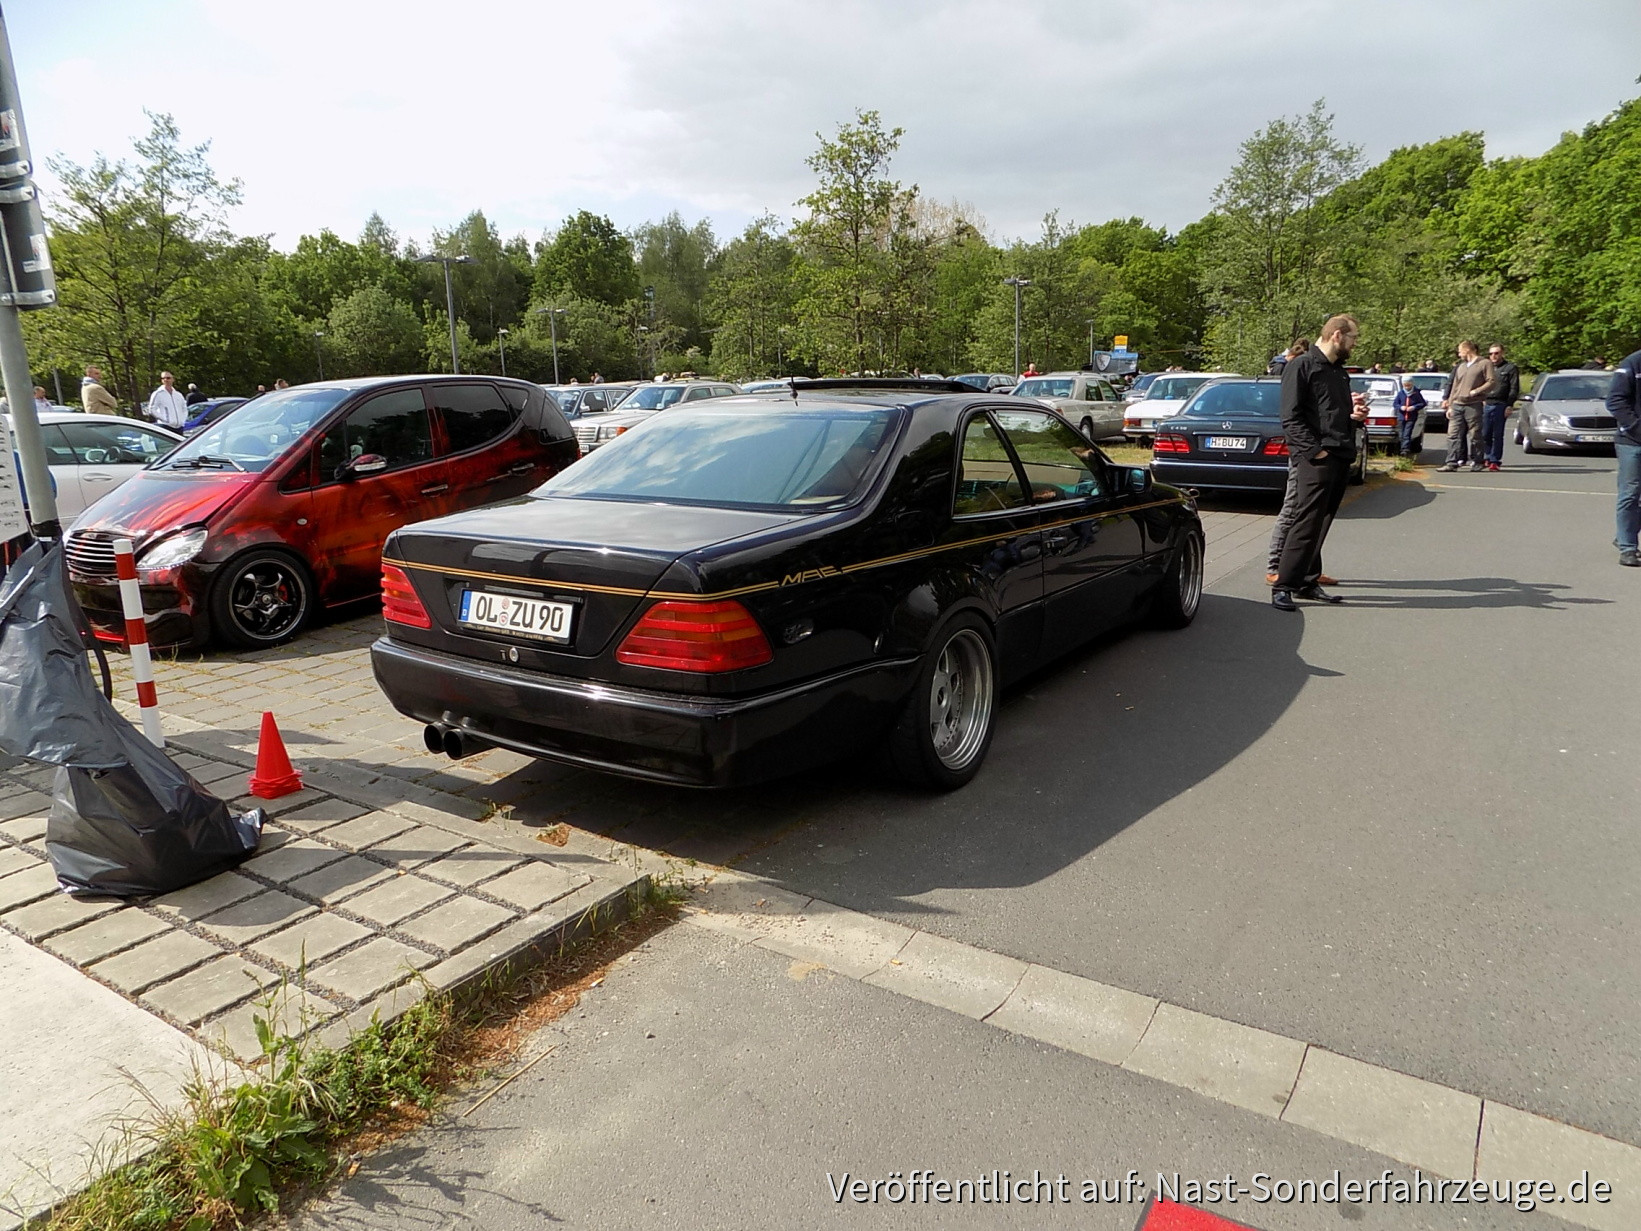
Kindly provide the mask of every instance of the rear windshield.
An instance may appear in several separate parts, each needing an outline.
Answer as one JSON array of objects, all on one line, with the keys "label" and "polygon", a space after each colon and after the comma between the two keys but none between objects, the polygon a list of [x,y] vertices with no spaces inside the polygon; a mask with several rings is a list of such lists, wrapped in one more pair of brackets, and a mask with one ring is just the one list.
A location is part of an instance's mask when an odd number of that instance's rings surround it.
[{"label": "rear windshield", "polygon": [[1186,399],[1210,378],[1203,376],[1161,376],[1152,383],[1147,393],[1147,400]]},{"label": "rear windshield", "polygon": [[1364,393],[1377,397],[1393,397],[1397,387],[1396,379],[1374,376],[1352,375],[1349,382],[1352,392]]},{"label": "rear windshield", "polygon": [[617,409],[624,411],[637,410],[657,410],[671,406],[683,396],[685,388],[681,386],[667,386],[651,385],[636,388],[618,404]]},{"label": "rear windshield", "polygon": [[1232,415],[1277,418],[1280,414],[1280,385],[1274,382],[1262,383],[1221,383],[1212,385],[1205,389],[1181,412],[1183,416],[1197,418],[1216,418]]},{"label": "rear windshield", "polygon": [[550,479],[536,495],[621,500],[648,500],[709,506],[784,509],[814,509],[849,503],[861,488],[881,447],[889,440],[901,412],[893,409],[850,411],[781,409],[775,412],[688,407],[651,419]]},{"label": "rear windshield", "polygon": [[1013,391],[1014,396],[1048,398],[1068,398],[1072,397],[1073,381],[1068,379],[1032,379],[1021,382]]},{"label": "rear windshield", "polygon": [[292,443],[351,394],[351,389],[297,387],[261,395],[234,409],[194,435],[159,463],[163,468],[188,469],[211,468],[260,472],[279,458]]},{"label": "rear windshield", "polygon": [[1605,400],[1613,382],[1613,375],[1604,372],[1585,375],[1554,376],[1546,379],[1537,397],[1539,401],[1562,400]]},{"label": "rear windshield", "polygon": [[1435,373],[1413,373],[1412,377],[1416,388],[1423,392],[1444,390],[1448,382],[1447,374]]}]

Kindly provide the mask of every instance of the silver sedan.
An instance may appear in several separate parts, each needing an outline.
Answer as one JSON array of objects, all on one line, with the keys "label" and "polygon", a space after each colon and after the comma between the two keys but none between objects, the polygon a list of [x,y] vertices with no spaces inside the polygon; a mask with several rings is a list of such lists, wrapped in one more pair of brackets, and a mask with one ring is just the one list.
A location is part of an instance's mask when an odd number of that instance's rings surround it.
[{"label": "silver sedan", "polygon": [[1610,372],[1587,370],[1564,370],[1540,375],[1519,404],[1514,439],[1528,454],[1572,448],[1614,445],[1616,421],[1606,409],[1606,398],[1613,378]]}]

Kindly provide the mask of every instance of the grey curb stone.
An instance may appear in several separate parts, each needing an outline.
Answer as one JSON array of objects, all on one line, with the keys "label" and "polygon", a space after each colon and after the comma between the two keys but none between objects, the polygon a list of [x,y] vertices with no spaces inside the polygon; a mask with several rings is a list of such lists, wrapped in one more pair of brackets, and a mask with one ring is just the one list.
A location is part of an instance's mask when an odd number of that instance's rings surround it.
[{"label": "grey curb stone", "polygon": [[39,791],[23,791],[0,799],[0,821],[11,821],[18,818],[37,816],[44,816],[49,813],[52,803],[50,796]]},{"label": "grey curb stone", "polygon": [[206,941],[185,932],[171,929],[165,933],[116,956],[90,966],[90,972],[129,993],[136,994],[220,954],[221,950]]},{"label": "grey curb stone", "polygon": [[356,852],[392,837],[412,827],[412,822],[404,818],[380,812],[373,812],[359,818],[341,823],[324,831],[325,841],[335,843]]},{"label": "grey curb stone", "polygon": [[1488,1100],[1483,1109],[1475,1172],[1477,1178],[1484,1181],[1525,1178],[1553,1178],[1564,1195],[1567,1182],[1587,1170],[1592,1180],[1601,1179],[1613,1185],[1610,1202],[1604,1204],[1559,1202],[1542,1208],[1559,1218],[1598,1231],[1632,1231],[1641,1225],[1641,1149]]},{"label": "grey curb stone", "polygon": [[897,957],[862,981],[977,1019],[984,1019],[1004,1003],[1026,973],[1027,963],[920,931],[908,941]]},{"label": "grey curb stone", "polygon": [[25,843],[37,842],[43,838],[47,831],[48,820],[45,811],[38,814],[26,816],[0,823],[0,833],[16,842]]},{"label": "grey curb stone", "polygon": [[179,1021],[193,1025],[278,983],[279,977],[236,956],[225,955],[176,978],[156,986],[141,994],[142,1000]]},{"label": "grey curb stone", "polygon": [[281,824],[305,832],[320,832],[329,827],[365,815],[367,810],[357,805],[335,799],[327,799],[281,815]]},{"label": "grey curb stone", "polygon": [[7,911],[47,897],[60,891],[55,871],[49,864],[41,863],[36,866],[9,875],[0,880],[0,911]]},{"label": "grey curb stone", "polygon": [[887,965],[904,949],[915,933],[903,925],[842,909],[818,900],[809,902],[800,916],[773,916],[766,921],[767,932],[754,942],[760,947],[800,960],[815,962],[852,978],[863,979]]},{"label": "grey curb stone", "polygon": [[250,1061],[260,1058],[262,1051],[254,1020],[260,1016],[268,1021],[277,1035],[299,1038],[317,1029],[340,1014],[340,1008],[323,998],[301,988],[286,984],[247,1003],[228,1010],[203,1022],[198,1028],[199,1038],[240,1060]]},{"label": "grey curb stone", "polygon": [[66,894],[60,893],[10,911],[3,916],[5,923],[31,940],[39,940],[118,910],[123,903],[116,901],[87,901],[74,898]]},{"label": "grey curb stone", "polygon": [[385,860],[403,868],[410,869],[451,854],[468,844],[464,839],[429,826],[417,825],[401,834],[368,848],[366,853],[372,857]]},{"label": "grey curb stone", "polygon": [[140,910],[128,909],[117,912],[58,935],[46,942],[46,947],[75,964],[86,965],[171,929],[168,924]]},{"label": "grey curb stone", "polygon": [[986,1020],[994,1026],[1111,1064],[1120,1065],[1130,1056],[1149,1025],[1159,1003],[1157,999],[1033,964],[1005,1003]]},{"label": "grey curb stone", "polygon": [[1482,1111],[1480,1098],[1311,1046],[1281,1119],[1389,1156],[1433,1174],[1455,1179],[1471,1178]]},{"label": "grey curb stone", "polygon": [[1280,1116],[1295,1086],[1307,1044],[1162,1002],[1145,1033],[1123,1067],[1271,1117]]},{"label": "grey curb stone", "polygon": [[538,909],[564,896],[588,883],[591,878],[587,873],[571,872],[549,863],[533,862],[485,883],[482,892],[526,910]]},{"label": "grey curb stone", "polygon": [[478,886],[486,879],[514,869],[524,862],[523,857],[492,848],[470,847],[453,853],[418,868],[419,874],[464,888]]},{"label": "grey curb stone", "polygon": [[24,869],[39,864],[41,860],[25,851],[14,847],[2,847],[0,851],[0,879]]}]

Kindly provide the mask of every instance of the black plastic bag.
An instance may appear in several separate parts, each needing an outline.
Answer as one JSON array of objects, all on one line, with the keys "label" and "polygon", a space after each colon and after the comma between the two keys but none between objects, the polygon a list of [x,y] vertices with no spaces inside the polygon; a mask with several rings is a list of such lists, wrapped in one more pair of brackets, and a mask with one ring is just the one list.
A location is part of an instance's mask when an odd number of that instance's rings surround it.
[{"label": "black plastic bag", "polygon": [[0,589],[0,751],[59,767],[46,837],[46,850],[64,890],[77,895],[144,896],[168,892],[205,879],[243,861],[257,848],[264,817],[260,809],[238,816],[151,743],[114,709],[94,684],[74,622],[75,604],[67,592],[61,545],[37,544],[17,559]]}]

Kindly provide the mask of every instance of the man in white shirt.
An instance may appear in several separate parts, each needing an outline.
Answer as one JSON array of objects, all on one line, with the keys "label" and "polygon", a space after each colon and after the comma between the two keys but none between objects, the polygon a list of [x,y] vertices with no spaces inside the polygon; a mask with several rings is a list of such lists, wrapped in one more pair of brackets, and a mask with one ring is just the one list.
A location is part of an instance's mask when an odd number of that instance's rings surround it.
[{"label": "man in white shirt", "polygon": [[175,379],[172,373],[166,371],[161,373],[161,386],[155,390],[148,401],[147,409],[149,416],[161,425],[180,430],[187,421],[188,411],[185,395],[175,388]]}]

